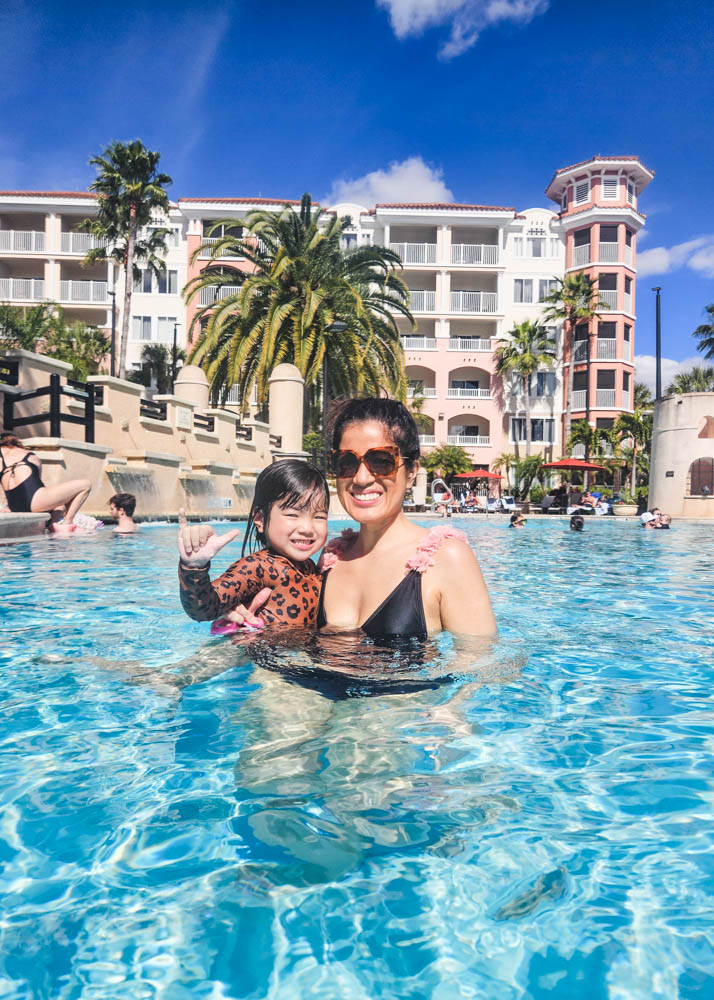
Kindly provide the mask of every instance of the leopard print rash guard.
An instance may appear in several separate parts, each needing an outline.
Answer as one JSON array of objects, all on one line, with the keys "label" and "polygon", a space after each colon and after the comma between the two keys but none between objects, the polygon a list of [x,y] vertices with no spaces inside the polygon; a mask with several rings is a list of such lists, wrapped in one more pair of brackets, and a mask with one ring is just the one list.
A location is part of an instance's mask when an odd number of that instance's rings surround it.
[{"label": "leopard print rash guard", "polygon": [[315,626],[322,579],[321,574],[313,562],[308,560],[298,566],[285,557],[265,549],[237,560],[219,577],[211,582],[209,575],[210,563],[203,568],[189,568],[179,562],[180,599],[185,612],[193,619],[199,621],[215,620],[240,604],[247,606],[261,589],[269,586],[273,591],[267,602],[256,613],[268,624],[288,624],[292,626]]}]

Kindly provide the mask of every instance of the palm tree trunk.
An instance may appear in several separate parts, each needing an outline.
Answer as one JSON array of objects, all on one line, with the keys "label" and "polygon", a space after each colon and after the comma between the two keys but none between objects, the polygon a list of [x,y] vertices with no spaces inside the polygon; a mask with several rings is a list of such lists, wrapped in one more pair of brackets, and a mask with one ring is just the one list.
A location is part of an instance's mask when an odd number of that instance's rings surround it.
[{"label": "palm tree trunk", "polygon": [[132,204],[130,211],[129,233],[127,243],[127,254],[125,262],[125,284],[119,359],[119,369],[118,376],[121,380],[126,378],[126,360],[128,345],[128,337],[133,286],[133,264],[136,235],[136,207]]},{"label": "palm tree trunk", "polygon": [[531,449],[531,433],[530,410],[530,403],[528,377],[524,376],[523,380],[524,386],[524,401],[526,440],[526,457],[530,457]]},{"label": "palm tree trunk", "polygon": [[574,325],[570,321],[569,328],[570,346],[568,368],[567,374],[566,407],[565,444],[570,439],[572,419],[572,399],[574,375],[574,363],[573,359],[574,341]]}]

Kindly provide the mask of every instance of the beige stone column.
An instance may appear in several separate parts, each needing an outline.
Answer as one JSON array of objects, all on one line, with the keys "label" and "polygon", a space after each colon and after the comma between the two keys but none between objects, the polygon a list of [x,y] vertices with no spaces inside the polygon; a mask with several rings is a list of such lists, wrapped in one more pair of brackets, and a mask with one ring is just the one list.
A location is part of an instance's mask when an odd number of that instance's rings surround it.
[{"label": "beige stone column", "polygon": [[283,458],[288,456],[305,457],[302,446],[303,404],[304,380],[298,368],[292,364],[282,363],[275,368],[269,380],[269,422],[271,439],[281,438],[279,444],[271,443],[274,456]]}]

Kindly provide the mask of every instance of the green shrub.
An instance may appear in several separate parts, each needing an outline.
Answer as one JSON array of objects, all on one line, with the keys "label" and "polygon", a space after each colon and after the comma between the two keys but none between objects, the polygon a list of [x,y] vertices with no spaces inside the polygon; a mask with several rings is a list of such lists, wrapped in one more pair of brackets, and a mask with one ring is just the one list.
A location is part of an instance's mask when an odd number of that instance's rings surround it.
[{"label": "green shrub", "polygon": [[531,487],[529,497],[530,495],[530,501],[535,504],[540,504],[544,498],[545,492],[543,488],[539,485],[535,485]]}]

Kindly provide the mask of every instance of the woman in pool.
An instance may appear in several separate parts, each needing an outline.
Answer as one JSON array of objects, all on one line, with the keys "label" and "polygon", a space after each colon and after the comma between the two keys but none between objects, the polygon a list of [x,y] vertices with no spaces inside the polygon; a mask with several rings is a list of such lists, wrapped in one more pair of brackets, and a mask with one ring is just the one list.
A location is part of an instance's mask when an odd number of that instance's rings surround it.
[{"label": "woman in pool", "polygon": [[[88,479],[76,479],[46,487],[41,480],[41,465],[34,453],[26,449],[15,435],[7,432],[0,434],[0,484],[3,488],[8,506],[12,512],[52,512],[51,529],[59,534],[75,531],[74,517],[90,494],[91,485]],[[64,504],[66,512],[62,523],[56,523]]]},{"label": "woman in pool", "polygon": [[458,634],[487,637],[497,632],[490,599],[476,558],[461,532],[443,525],[427,531],[410,521],[402,512],[404,496],[416,477],[420,450],[417,426],[406,408],[397,401],[381,398],[348,401],[338,415],[334,427],[331,469],[336,479],[338,497],[344,509],[360,526],[359,532],[344,532],[342,538],[327,545],[323,558],[324,579],[317,626],[360,631],[375,639],[407,636],[421,639],[445,629]]}]

